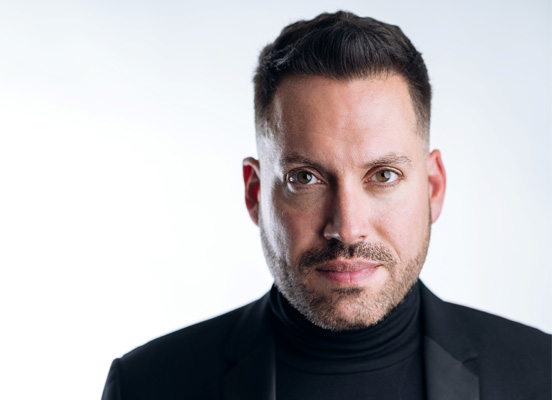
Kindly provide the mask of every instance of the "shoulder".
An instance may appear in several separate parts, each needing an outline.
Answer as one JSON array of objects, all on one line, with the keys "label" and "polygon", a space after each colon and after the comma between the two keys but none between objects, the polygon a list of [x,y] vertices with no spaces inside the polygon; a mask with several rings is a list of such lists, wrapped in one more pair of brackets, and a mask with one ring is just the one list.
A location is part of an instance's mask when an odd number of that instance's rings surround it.
[{"label": "shoulder", "polygon": [[430,325],[431,330],[434,330],[441,334],[445,333],[449,336],[455,336],[455,330],[459,329],[470,338],[475,346],[487,348],[503,348],[515,347],[529,353],[533,349],[541,351],[551,346],[551,335],[543,332],[538,329],[492,314],[464,306],[444,301],[437,297],[422,284],[422,302],[427,318],[426,325]]},{"label": "shoulder", "polygon": [[461,305],[443,302],[449,313],[455,317],[461,324],[464,330],[478,350],[484,354],[492,352],[511,359],[513,355],[518,355],[523,358],[539,359],[549,359],[551,346],[551,335],[540,330],[502,317]]},{"label": "shoulder", "polygon": [[488,362],[494,361],[494,366],[498,368],[510,365],[509,369],[519,371],[517,372],[539,369],[543,374],[546,370],[550,371],[550,363],[552,347],[552,339],[551,335],[532,327],[491,314],[463,306],[447,303],[452,313],[454,313],[462,324],[481,357]]},{"label": "shoulder", "polygon": [[222,354],[230,331],[247,306],[245,306],[213,318],[178,330],[155,339],[139,347],[124,355],[121,359],[123,363],[131,365],[140,365],[156,363],[159,362],[165,365],[170,361],[176,359],[193,361],[197,358],[203,358],[207,355],[216,356]]},{"label": "shoulder", "polygon": [[[176,394],[182,397],[203,398],[217,398],[220,388],[217,383],[233,364],[225,359],[225,352],[232,337],[235,327],[251,310],[259,307],[260,300],[208,320],[190,326],[157,338],[131,351],[113,362],[104,391],[103,399],[131,399],[170,398]],[[163,391],[167,392],[165,397]]]},{"label": "shoulder", "polygon": [[450,305],[465,327],[466,331],[475,347],[479,358],[478,366],[481,379],[482,389],[487,388],[496,393],[496,388],[510,386],[508,390],[512,396],[517,392],[521,398],[531,393],[537,398],[550,398],[545,396],[550,396],[552,373],[551,374],[552,340],[550,335],[539,330],[501,317],[458,305]]},{"label": "shoulder", "polygon": [[457,304],[450,303],[446,303],[451,311],[466,323],[466,327],[474,333],[477,333],[477,337],[483,340],[491,338],[494,343],[501,344],[515,343],[521,341],[525,342],[529,347],[542,345],[546,345],[550,346],[550,341],[551,335],[544,332],[536,328],[513,321],[499,316]]},{"label": "shoulder", "polygon": [[528,393],[542,394],[550,392],[552,339],[551,335],[534,328],[488,313],[464,306],[441,301],[424,287],[424,324],[430,336],[451,353],[459,354],[458,348],[471,349],[475,358],[473,372],[480,376],[481,388],[485,393],[496,393],[509,392],[512,399],[517,392],[522,397]]}]

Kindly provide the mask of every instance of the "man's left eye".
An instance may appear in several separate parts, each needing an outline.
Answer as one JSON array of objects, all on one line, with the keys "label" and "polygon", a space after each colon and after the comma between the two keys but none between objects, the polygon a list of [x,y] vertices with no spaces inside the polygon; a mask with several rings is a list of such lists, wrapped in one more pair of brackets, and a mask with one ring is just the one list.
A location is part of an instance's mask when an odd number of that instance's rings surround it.
[{"label": "man's left eye", "polygon": [[391,170],[387,169],[381,169],[376,172],[376,173],[372,175],[372,179],[370,180],[374,180],[381,183],[388,183],[396,181],[399,177],[399,175],[395,172]]}]

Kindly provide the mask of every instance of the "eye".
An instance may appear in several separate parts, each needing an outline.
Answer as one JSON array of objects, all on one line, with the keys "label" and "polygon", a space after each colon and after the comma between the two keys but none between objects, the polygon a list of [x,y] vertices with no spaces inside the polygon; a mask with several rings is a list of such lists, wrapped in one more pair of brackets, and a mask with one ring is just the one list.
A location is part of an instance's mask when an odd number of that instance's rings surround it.
[{"label": "eye", "polygon": [[314,183],[316,183],[317,179],[316,179],[314,174],[306,170],[300,170],[291,173],[288,178],[289,182],[296,183],[300,185],[310,185]]},{"label": "eye", "polygon": [[371,180],[374,180],[380,183],[390,183],[396,181],[399,177],[398,173],[388,169],[381,169],[377,171],[372,175]]}]

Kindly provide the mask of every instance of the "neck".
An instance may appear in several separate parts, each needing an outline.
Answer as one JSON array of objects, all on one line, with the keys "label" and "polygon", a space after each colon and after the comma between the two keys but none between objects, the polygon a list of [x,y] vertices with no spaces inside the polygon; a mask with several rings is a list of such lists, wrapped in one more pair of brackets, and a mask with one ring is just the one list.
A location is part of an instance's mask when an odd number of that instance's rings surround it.
[{"label": "neck", "polygon": [[420,318],[420,303],[419,284],[416,283],[398,306],[394,309],[381,321],[376,324],[360,330],[335,332],[315,326],[293,307],[275,287],[272,288],[270,300],[279,358],[283,361],[310,370],[339,371],[343,372],[374,369],[390,365],[407,357],[420,348],[422,336]]}]

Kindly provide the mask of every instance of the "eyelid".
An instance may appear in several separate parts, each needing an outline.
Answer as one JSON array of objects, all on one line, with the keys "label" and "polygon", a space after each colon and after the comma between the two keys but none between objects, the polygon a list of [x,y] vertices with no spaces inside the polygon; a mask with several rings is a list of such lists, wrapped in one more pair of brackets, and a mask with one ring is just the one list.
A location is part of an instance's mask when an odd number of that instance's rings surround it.
[{"label": "eyelid", "polygon": [[[326,183],[320,177],[318,173],[312,167],[301,166],[292,169],[285,174],[284,178],[286,182],[300,187],[305,187],[310,186],[316,183]],[[367,174],[365,181],[367,181],[381,185],[385,185],[390,186],[394,184],[403,179],[404,175],[401,171],[395,168],[386,166],[379,166],[371,169]],[[292,180],[293,177],[303,171],[312,174],[314,178],[314,182],[307,184],[302,184]],[[388,170],[397,176],[394,180],[387,182],[381,182],[374,179],[375,175],[379,172]]]},{"label": "eyelid", "polygon": [[[398,170],[394,168],[385,166],[382,166],[374,168],[368,173],[367,181],[374,182],[378,184],[385,185],[391,185],[396,183],[404,177],[404,175]],[[394,180],[386,182],[381,182],[374,179],[373,179],[377,173],[382,171],[389,171],[395,174],[397,176]]]},{"label": "eyelid", "polygon": [[[303,187],[310,186],[316,183],[324,183],[324,181],[320,178],[318,173],[311,168],[307,167],[298,167],[291,170],[285,174],[285,181],[292,184]],[[313,175],[315,181],[313,183],[305,184],[298,183],[297,181],[291,181],[292,177],[303,171],[307,172]]]}]

